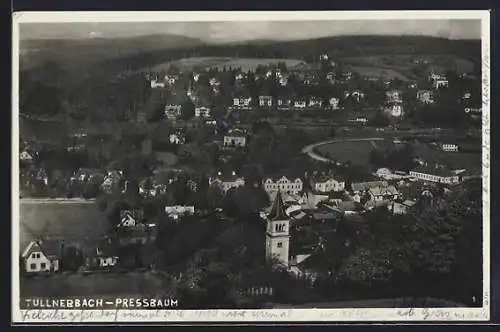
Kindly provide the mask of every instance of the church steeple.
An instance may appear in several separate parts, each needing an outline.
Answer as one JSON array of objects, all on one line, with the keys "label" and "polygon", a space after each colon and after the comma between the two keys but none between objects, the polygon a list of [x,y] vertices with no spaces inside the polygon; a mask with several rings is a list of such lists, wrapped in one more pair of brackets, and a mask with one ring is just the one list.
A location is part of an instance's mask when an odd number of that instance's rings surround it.
[{"label": "church steeple", "polygon": [[287,216],[286,216],[284,204],[282,198],[281,191],[278,191],[274,201],[271,208],[270,214],[268,215],[268,219],[271,220],[282,220],[287,219]]},{"label": "church steeple", "polygon": [[290,222],[285,212],[285,208],[280,191],[278,191],[271,208],[271,210],[267,217],[266,244],[266,255],[268,259],[276,258],[282,265],[288,266],[289,258],[289,237],[290,239],[289,226]]}]

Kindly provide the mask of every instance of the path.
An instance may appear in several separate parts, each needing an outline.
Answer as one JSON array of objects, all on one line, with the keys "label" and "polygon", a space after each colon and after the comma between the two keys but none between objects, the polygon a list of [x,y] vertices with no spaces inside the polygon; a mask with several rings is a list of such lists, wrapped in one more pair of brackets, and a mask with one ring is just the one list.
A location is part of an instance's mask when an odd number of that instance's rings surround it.
[{"label": "path", "polygon": [[374,137],[372,138],[364,138],[342,139],[337,139],[319,142],[307,146],[302,149],[302,153],[306,154],[313,159],[319,161],[327,163],[332,162],[332,160],[328,158],[322,156],[318,154],[314,151],[317,147],[328,144],[337,143],[347,142],[368,141],[380,141],[384,140],[384,138],[378,137]]}]

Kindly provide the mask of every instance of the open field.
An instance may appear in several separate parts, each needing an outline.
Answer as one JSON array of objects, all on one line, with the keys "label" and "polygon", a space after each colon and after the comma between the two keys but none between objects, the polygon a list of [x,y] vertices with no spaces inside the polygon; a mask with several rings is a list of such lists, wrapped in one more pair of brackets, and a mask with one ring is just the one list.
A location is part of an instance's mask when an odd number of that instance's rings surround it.
[{"label": "open field", "polygon": [[105,215],[99,211],[94,202],[82,200],[62,201],[55,199],[20,199],[20,223],[19,228],[20,240],[20,251],[24,250],[28,243],[36,237],[43,236],[46,238],[64,239],[66,243],[76,242],[81,243],[87,238],[99,237],[105,232],[107,225],[107,221]]},{"label": "open field", "polygon": [[351,69],[359,74],[363,76],[374,77],[391,80],[397,78],[403,81],[408,81],[408,79],[400,73],[392,69],[384,68],[371,67],[359,66],[352,66]]},{"label": "open field", "polygon": [[136,296],[143,297],[152,296],[156,297],[168,292],[167,282],[163,277],[149,272],[137,273],[128,272],[130,273],[97,273],[88,275],[82,274],[55,275],[44,277],[21,278],[20,285],[20,292],[21,297],[74,297],[93,296],[97,295],[102,296],[124,296],[131,297]]},{"label": "open field", "polygon": [[354,165],[369,165],[369,156],[370,152],[374,149],[374,140],[364,140],[362,141],[354,141],[334,142],[321,145],[316,147],[315,151],[324,156],[341,162],[345,162],[350,161]]},{"label": "open field", "polygon": [[289,59],[259,58],[240,58],[218,57],[191,57],[189,58],[185,58],[171,62],[161,64],[153,67],[153,71],[157,71],[168,68],[169,66],[173,65],[181,70],[187,70],[216,68],[221,69],[225,66],[228,68],[240,68],[244,71],[254,71],[258,65],[267,65],[276,64],[280,62],[286,63],[287,67],[292,68],[297,66],[303,63],[303,60]]},{"label": "open field", "polygon": [[482,160],[481,153],[471,153],[449,152],[445,152],[434,149],[428,145],[424,143],[416,143],[413,145],[415,150],[415,154],[430,162],[434,161],[443,164],[449,164],[455,169],[480,169],[482,165]]}]

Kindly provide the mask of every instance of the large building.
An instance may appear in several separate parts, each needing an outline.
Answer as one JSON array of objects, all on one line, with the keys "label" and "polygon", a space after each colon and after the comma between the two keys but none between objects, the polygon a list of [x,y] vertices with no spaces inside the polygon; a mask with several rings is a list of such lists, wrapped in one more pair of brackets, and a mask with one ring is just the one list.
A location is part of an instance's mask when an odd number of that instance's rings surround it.
[{"label": "large building", "polygon": [[300,193],[303,189],[303,183],[302,179],[298,178],[290,178],[286,176],[275,177],[267,177],[263,179],[263,186],[265,191],[269,194],[274,193],[278,191],[290,194],[296,194]]},{"label": "large building", "polygon": [[315,176],[312,176],[309,181],[311,186],[312,190],[319,192],[325,193],[332,192],[340,192],[345,190],[345,181],[339,178],[337,178],[332,175],[319,175]]},{"label": "large building", "polygon": [[435,168],[422,166],[410,171],[410,176],[418,180],[427,182],[431,182],[449,184],[455,184],[459,183],[459,175],[455,174],[450,170],[438,167],[433,167]]},{"label": "large building", "polygon": [[267,217],[266,242],[266,259],[275,259],[282,264],[288,267],[289,261],[289,244],[290,240],[289,225],[289,219],[285,212],[284,204],[283,203],[280,192],[278,192],[271,208],[271,210]]},{"label": "large building", "polygon": [[223,175],[223,174],[219,172],[219,174],[215,177],[209,179],[209,185],[212,186],[217,186],[225,193],[231,189],[241,187],[245,185],[245,180],[244,178],[239,176],[234,172],[233,171],[231,175]]}]

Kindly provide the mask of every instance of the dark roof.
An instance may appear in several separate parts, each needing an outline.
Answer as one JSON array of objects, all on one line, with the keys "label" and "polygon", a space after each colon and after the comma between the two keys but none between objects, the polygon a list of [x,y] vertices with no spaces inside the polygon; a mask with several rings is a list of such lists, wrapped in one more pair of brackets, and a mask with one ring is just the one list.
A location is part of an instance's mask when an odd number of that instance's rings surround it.
[{"label": "dark roof", "polygon": [[283,220],[288,218],[285,212],[285,207],[282,198],[281,192],[279,190],[271,208],[270,215],[269,213],[268,218],[271,220]]}]

